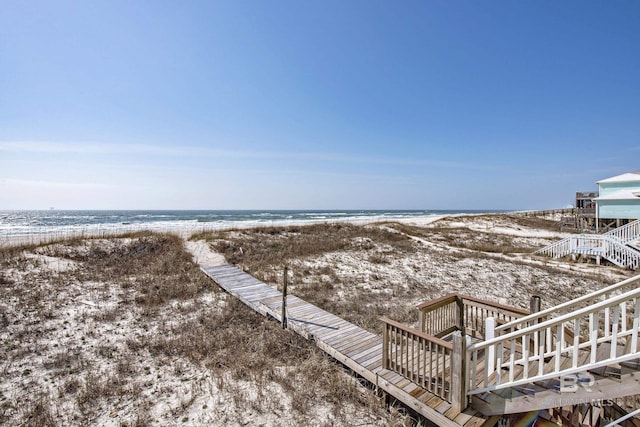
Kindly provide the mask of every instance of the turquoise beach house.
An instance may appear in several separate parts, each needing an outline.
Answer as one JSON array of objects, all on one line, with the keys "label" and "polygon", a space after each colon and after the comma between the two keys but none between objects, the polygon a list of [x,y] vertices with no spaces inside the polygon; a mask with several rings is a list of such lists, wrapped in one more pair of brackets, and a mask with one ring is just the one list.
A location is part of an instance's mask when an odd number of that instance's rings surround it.
[{"label": "turquoise beach house", "polygon": [[599,196],[594,199],[596,203],[596,219],[615,220],[618,226],[635,219],[640,219],[640,170],[626,173],[596,182],[599,187]]}]

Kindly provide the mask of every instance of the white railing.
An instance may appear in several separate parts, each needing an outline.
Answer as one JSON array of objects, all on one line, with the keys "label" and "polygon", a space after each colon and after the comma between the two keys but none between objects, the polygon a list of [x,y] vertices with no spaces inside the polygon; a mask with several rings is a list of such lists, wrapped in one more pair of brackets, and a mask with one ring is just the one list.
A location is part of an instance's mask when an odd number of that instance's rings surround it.
[{"label": "white railing", "polygon": [[601,289],[547,309],[528,315],[496,327],[496,336],[519,329],[522,329],[537,323],[539,319],[551,319],[556,318],[564,314],[572,312],[609,299],[613,296],[619,295],[629,291],[640,287],[640,275],[638,275]]},{"label": "white railing", "polygon": [[624,243],[627,243],[635,241],[640,240],[640,219],[622,226],[616,228],[603,234],[603,235],[615,237]]},{"label": "white railing", "polygon": [[603,257],[616,264],[622,267],[626,267],[630,269],[635,270],[640,267],[640,252],[630,248],[626,245],[622,245],[614,241],[607,237],[607,238],[603,240]]},{"label": "white railing", "polygon": [[603,255],[602,244],[603,238],[599,235],[586,235],[582,234],[569,237],[539,250],[534,253],[537,253],[547,255],[553,258],[558,258],[572,254],[595,255]]},{"label": "white railing", "polygon": [[569,237],[538,250],[535,253],[549,256],[553,258],[558,258],[573,254],[579,255],[598,256],[602,257],[610,261],[619,266],[634,269],[640,268],[640,252],[630,248],[617,237],[606,235],[595,235],[583,234]]},{"label": "white railing", "polygon": [[[470,395],[483,393],[584,372],[589,370],[640,358],[640,347],[638,343],[638,334],[640,327],[640,286],[624,293],[562,315],[492,339],[474,344],[467,348],[468,369],[467,374]],[[598,349],[604,343],[610,343],[610,348],[605,355],[598,355]],[[624,350],[619,350],[618,342],[624,343]],[[543,314],[540,312],[533,315],[534,318]]]}]

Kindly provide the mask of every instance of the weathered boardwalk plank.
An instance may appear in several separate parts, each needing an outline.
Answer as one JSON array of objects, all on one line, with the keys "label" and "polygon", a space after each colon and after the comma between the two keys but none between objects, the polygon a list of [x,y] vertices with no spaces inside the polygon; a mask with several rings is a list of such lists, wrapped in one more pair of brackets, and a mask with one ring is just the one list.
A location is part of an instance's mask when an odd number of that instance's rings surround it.
[{"label": "weathered boardwalk plank", "polygon": [[[395,372],[382,368],[382,338],[295,296],[287,295],[287,320],[289,328],[314,341],[319,348],[399,401],[412,408],[436,424],[442,426],[479,426],[484,424],[486,418],[477,411],[471,409],[461,413],[454,410],[449,403],[423,389]],[[226,264],[214,267],[202,267],[203,271],[225,290],[259,313],[270,316],[281,322],[282,295],[279,291],[231,265]]]}]

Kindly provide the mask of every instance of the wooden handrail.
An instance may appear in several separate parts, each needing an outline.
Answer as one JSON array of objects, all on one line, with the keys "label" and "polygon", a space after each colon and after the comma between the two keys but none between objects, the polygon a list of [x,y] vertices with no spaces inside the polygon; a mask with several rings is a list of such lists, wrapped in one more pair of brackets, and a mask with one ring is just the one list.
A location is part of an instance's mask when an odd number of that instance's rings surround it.
[{"label": "wooden handrail", "polygon": [[419,385],[424,389],[447,401],[460,410],[466,405],[466,388],[464,378],[464,358],[466,351],[459,331],[454,338],[454,342],[448,342],[383,316],[381,319],[384,324],[383,335],[383,368],[388,369]]},{"label": "wooden handrail", "polygon": [[491,307],[496,308],[503,311],[509,312],[520,315],[529,315],[531,311],[524,309],[500,304],[496,303],[486,300],[475,297],[464,295],[459,295],[460,299],[461,297],[463,301],[471,301]]},{"label": "wooden handrail", "polygon": [[417,336],[423,339],[434,343],[441,346],[449,349],[453,349],[453,345],[449,342],[443,340],[434,336],[429,335],[409,326],[393,320],[385,316],[384,316],[379,319],[383,322],[396,328]]},{"label": "wooden handrail", "polygon": [[454,293],[449,293],[433,300],[422,303],[417,306],[419,310],[419,329],[429,335],[441,337],[456,330],[471,334],[473,336],[484,338],[486,334],[484,330],[484,323],[486,318],[491,317],[502,319],[502,323],[511,322],[516,319],[528,315],[530,311],[520,308],[512,307],[475,297]]},{"label": "wooden handrail", "polygon": [[418,305],[417,308],[419,310],[423,310],[426,308],[433,310],[453,302],[456,301],[459,296],[457,293],[449,293],[435,299],[424,302]]},{"label": "wooden handrail", "polygon": [[498,309],[521,315],[529,315],[530,313],[528,310],[496,303],[490,301],[475,297],[457,293],[449,293],[445,295],[422,303],[417,306],[418,310],[431,309],[436,309],[460,299],[464,301],[470,301]]}]

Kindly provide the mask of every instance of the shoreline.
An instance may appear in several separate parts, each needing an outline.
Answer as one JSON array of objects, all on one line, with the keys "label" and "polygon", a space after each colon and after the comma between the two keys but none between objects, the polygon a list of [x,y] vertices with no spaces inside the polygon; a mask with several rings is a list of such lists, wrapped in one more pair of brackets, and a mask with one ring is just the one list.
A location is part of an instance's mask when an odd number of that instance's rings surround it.
[{"label": "shoreline", "polygon": [[0,247],[13,247],[17,246],[45,244],[73,238],[112,238],[124,234],[145,231],[174,234],[186,239],[195,234],[216,231],[227,231],[237,229],[247,230],[274,227],[285,227],[310,225],[347,223],[357,225],[363,225],[387,222],[395,222],[419,226],[423,226],[447,217],[480,215],[479,214],[461,214],[439,215],[431,215],[397,218],[385,216],[333,218],[329,219],[305,220],[276,220],[260,222],[254,221],[207,222],[178,224],[174,222],[169,223],[163,222],[132,224],[119,224],[115,226],[100,224],[96,226],[87,225],[79,226],[62,226],[54,230],[40,232],[7,234],[0,237]]},{"label": "shoreline", "polygon": [[102,210],[54,211],[50,216],[49,211],[12,211],[0,210],[0,246],[12,245],[16,242],[33,243],[73,237],[104,237],[147,230],[180,234],[233,229],[247,229],[265,227],[299,226],[306,224],[316,224],[346,222],[357,224],[377,223],[387,221],[405,223],[411,223],[416,225],[427,224],[440,218],[452,216],[496,215],[509,214],[529,216],[533,215],[537,216],[567,211],[558,209],[549,211],[485,210],[289,210],[228,210],[208,210],[196,211],[182,210],[116,211]]}]

